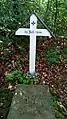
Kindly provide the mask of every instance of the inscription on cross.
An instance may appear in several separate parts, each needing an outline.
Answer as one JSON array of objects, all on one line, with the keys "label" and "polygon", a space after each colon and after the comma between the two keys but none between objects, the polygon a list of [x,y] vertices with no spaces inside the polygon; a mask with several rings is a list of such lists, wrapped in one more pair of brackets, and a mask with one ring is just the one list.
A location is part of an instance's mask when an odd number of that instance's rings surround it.
[{"label": "inscription on cross", "polygon": [[32,14],[30,17],[30,29],[28,28],[20,28],[16,31],[16,35],[21,35],[30,36],[30,45],[29,58],[29,73],[32,75],[36,74],[35,73],[35,66],[36,52],[36,36],[47,36],[51,37],[50,32],[46,29],[37,29],[37,18],[35,14]]}]

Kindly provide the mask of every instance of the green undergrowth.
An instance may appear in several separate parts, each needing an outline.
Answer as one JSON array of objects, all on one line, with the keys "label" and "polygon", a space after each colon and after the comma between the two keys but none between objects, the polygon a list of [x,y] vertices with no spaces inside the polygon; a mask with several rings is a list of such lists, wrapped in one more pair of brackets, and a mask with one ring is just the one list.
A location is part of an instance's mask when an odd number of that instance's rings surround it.
[{"label": "green undergrowth", "polygon": [[55,115],[56,119],[66,119],[67,117],[67,111],[63,104],[61,102],[60,98],[55,94],[51,93],[52,97],[53,104],[52,105]]},{"label": "green undergrowth", "polygon": [[4,60],[9,57],[11,53],[7,50],[5,50],[4,49],[3,54],[2,53],[0,59],[3,60]]},{"label": "green undergrowth", "polygon": [[54,42],[53,42],[50,44],[51,48],[49,50],[49,47],[44,50],[43,55],[45,57],[46,57],[48,65],[49,64],[58,64],[60,62],[67,63],[67,46],[65,45],[64,47],[60,46],[56,46],[58,45]]},{"label": "green undergrowth", "polygon": [[39,84],[39,80],[38,77],[35,77],[28,74],[23,74],[23,72],[21,71],[11,71],[13,72],[8,72],[6,76],[5,77],[5,81],[11,83],[25,84],[35,84],[33,85]]},{"label": "green undergrowth", "polygon": [[62,84],[67,84],[67,77],[63,78],[62,79],[60,82]]},{"label": "green undergrowth", "polygon": [[59,50],[57,51],[55,51],[51,49],[49,50],[47,50],[42,54],[47,57],[47,63],[50,64],[55,63],[59,63],[59,59],[57,55],[58,52],[59,54]]},{"label": "green undergrowth", "polygon": [[[59,97],[55,94],[51,92],[53,103],[51,105],[54,111],[56,119],[66,119],[67,115],[66,111],[67,113],[67,111],[63,104],[62,103]],[[10,83],[10,82],[13,83],[17,81],[17,83],[24,84],[31,84],[33,80],[31,78],[24,74],[20,71],[15,71],[13,72],[8,72],[8,73],[5,77],[5,81],[6,81]],[[34,78],[34,83],[32,84],[38,84],[38,79],[36,78]],[[64,83],[67,81],[65,78]],[[63,83],[63,82],[62,81],[62,83]]]},{"label": "green undergrowth", "polygon": [[14,95],[14,91],[10,91],[10,90],[2,86],[1,88],[0,86],[0,119],[7,119],[7,117],[10,107],[13,95]]},{"label": "green undergrowth", "polygon": [[16,71],[12,72],[8,72],[8,73],[5,77],[5,81],[10,82],[16,82],[17,81],[19,83],[26,84],[30,84],[31,83],[31,79],[26,75],[24,74],[20,71]]},{"label": "green undergrowth", "polygon": [[25,48],[21,47],[20,46],[20,51],[23,52],[25,51]]}]

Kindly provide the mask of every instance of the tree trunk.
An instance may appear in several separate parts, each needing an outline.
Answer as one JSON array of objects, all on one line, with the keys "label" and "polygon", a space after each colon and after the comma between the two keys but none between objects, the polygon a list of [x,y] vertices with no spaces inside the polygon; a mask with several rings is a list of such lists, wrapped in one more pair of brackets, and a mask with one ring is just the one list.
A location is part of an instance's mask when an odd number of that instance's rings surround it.
[{"label": "tree trunk", "polygon": [[55,25],[57,20],[58,8],[58,0],[56,0],[56,7],[55,18]]},{"label": "tree trunk", "polygon": [[46,12],[47,14],[49,7],[49,0],[48,0]]}]

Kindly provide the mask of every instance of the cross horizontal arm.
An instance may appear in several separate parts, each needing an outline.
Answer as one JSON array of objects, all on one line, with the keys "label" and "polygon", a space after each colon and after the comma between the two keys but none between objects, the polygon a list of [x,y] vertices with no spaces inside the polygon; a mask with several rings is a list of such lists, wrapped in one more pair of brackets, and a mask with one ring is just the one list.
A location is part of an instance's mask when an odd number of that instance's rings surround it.
[{"label": "cross horizontal arm", "polygon": [[16,31],[15,35],[22,35],[29,36],[30,35],[29,31],[31,30],[27,28],[20,28]]},{"label": "cross horizontal arm", "polygon": [[35,33],[36,31],[36,36],[47,36],[51,37],[50,32],[46,29],[36,29]]},{"label": "cross horizontal arm", "polygon": [[31,34],[35,34],[37,36],[47,36],[51,37],[50,32],[46,29],[36,29],[35,31],[27,28],[20,28],[16,31],[16,35],[21,35],[30,36]]}]

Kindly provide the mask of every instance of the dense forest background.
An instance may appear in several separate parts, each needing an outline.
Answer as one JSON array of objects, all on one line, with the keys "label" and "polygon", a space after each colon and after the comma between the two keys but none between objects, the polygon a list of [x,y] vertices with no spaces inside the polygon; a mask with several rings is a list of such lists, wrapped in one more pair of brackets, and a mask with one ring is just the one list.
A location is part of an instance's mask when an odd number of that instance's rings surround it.
[{"label": "dense forest background", "polygon": [[2,36],[3,32],[5,37],[6,36],[8,38],[10,38],[8,37],[13,35],[10,35],[13,31],[14,31],[20,26],[22,26],[23,21],[28,18],[28,17],[31,13],[35,11],[41,18],[52,31],[55,34],[61,36],[67,37],[67,29],[66,31],[67,27],[67,1],[65,0],[0,0],[0,36],[2,40]]},{"label": "dense forest background", "polygon": [[[6,119],[7,114],[9,109],[12,98],[13,92],[10,92],[15,90],[18,83],[25,84],[46,84],[49,86],[51,93],[53,97],[53,107],[55,111],[55,117],[58,119],[67,119],[67,0],[0,0],[0,118],[2,119]],[[15,34],[16,30],[20,27],[29,27],[29,17],[34,11],[48,27],[56,38],[56,40],[54,40],[53,36],[52,38],[44,37],[37,37],[37,41],[36,58],[36,67],[37,77],[32,81],[26,74],[28,73],[29,69],[29,40],[30,42],[29,37],[17,36]],[[44,27],[38,20],[38,28],[44,28]],[[27,21],[25,20],[28,19]]]}]

